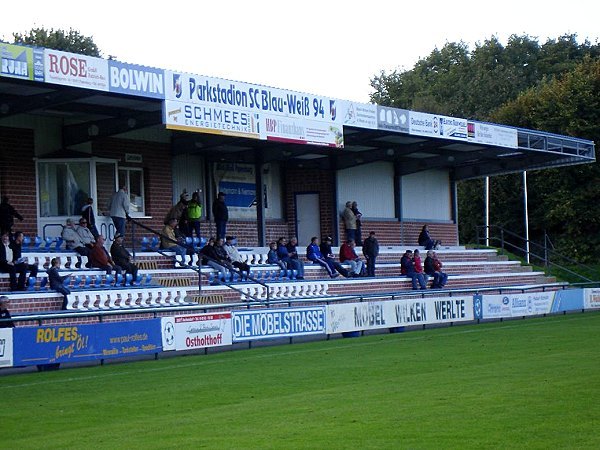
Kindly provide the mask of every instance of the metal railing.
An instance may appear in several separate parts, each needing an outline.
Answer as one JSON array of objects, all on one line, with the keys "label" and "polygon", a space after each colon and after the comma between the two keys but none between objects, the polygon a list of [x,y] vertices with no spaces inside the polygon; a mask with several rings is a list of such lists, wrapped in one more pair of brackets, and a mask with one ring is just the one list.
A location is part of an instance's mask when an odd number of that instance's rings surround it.
[{"label": "metal railing", "polygon": [[[198,253],[194,246],[174,240],[150,227],[143,224],[135,219],[128,217],[128,221],[131,225],[131,236],[132,252],[135,258],[137,241],[136,238],[136,226],[149,232],[160,239],[167,240],[186,249],[186,256],[189,252]],[[196,266],[190,265],[183,262],[179,262],[175,256],[170,253],[165,253],[169,250],[157,248],[155,251],[164,256],[173,260],[174,264],[193,270],[198,273],[198,289],[200,293],[202,289],[202,270],[200,265]],[[256,302],[264,302],[259,298],[245,292],[230,284],[218,281],[219,284],[237,292],[242,295],[250,298]],[[267,295],[266,301],[267,305],[270,301],[270,291],[269,286],[248,274],[246,274],[247,279],[264,287]],[[242,271],[232,266],[224,266],[228,270],[237,274],[241,278],[243,275]],[[223,265],[222,263],[206,255],[202,255],[198,254],[199,261],[204,258],[213,262],[216,264]]]},{"label": "metal railing", "polygon": [[547,233],[544,233],[544,239],[543,244],[535,242],[497,225],[481,225],[476,227],[476,241],[477,245],[488,245],[499,248],[502,255],[508,251],[516,254],[525,256],[528,262],[534,260],[547,269],[552,268],[560,270],[586,282],[595,282],[591,279],[574,270],[570,269],[567,265],[577,268],[588,273],[594,274],[596,280],[600,280],[600,274],[593,268],[556,251]]}]

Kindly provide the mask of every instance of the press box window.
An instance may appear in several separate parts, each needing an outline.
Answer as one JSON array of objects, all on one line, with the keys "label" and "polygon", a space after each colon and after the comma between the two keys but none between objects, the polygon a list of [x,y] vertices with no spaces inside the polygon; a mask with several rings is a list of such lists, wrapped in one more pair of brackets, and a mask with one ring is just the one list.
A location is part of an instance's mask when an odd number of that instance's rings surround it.
[{"label": "press box window", "polygon": [[143,169],[139,168],[135,168],[119,167],[118,171],[119,175],[119,187],[124,185],[127,186],[130,198],[130,214],[133,216],[145,216],[144,184]]}]

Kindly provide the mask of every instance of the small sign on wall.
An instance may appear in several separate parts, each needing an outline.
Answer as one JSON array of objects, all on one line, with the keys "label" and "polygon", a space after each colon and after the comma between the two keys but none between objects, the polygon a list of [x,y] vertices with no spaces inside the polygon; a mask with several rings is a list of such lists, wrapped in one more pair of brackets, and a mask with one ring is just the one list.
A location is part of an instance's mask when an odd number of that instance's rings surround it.
[{"label": "small sign on wall", "polygon": [[142,155],[140,154],[125,153],[125,162],[130,163],[142,163],[143,161]]}]

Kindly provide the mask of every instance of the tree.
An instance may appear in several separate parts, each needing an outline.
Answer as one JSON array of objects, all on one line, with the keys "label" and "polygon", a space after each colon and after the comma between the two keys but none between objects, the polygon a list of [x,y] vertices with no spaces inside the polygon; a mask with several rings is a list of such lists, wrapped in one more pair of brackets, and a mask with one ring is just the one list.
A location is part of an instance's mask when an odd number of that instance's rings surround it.
[{"label": "tree", "polygon": [[55,30],[53,29],[47,30],[44,28],[33,28],[27,33],[13,33],[14,43],[41,47],[92,56],[98,57],[102,56],[92,37],[83,36],[80,32],[71,28],[67,31],[59,29]]},{"label": "tree", "polygon": [[[598,141],[599,85],[595,75],[596,63],[600,58],[600,44],[578,43],[575,34],[566,34],[542,44],[527,35],[511,35],[505,47],[493,36],[469,50],[464,43],[447,43],[442,50],[434,49],[428,57],[418,61],[412,69],[388,73],[382,72],[370,81],[374,91],[370,100],[380,104],[421,111],[507,124],[580,137]],[[598,195],[600,175],[597,164],[533,172],[528,177],[530,237],[543,236],[544,230],[556,237],[556,243],[562,250],[585,260],[593,256],[592,246],[597,244],[598,234],[599,202],[590,195]],[[490,221],[524,236],[523,216],[522,181],[521,174],[491,177]],[[483,180],[468,180],[458,183],[459,222],[460,242],[474,242],[476,225],[483,224]]]},{"label": "tree", "polygon": [[[560,252],[571,256],[583,262],[597,260],[597,249],[600,244],[600,163],[594,163],[564,168],[533,172],[529,178],[529,192],[535,192],[536,198],[530,202],[531,234],[540,235],[547,231]],[[515,100],[498,109],[493,115],[494,120],[513,125],[532,128],[589,139],[597,142],[600,138],[600,59],[587,58],[560,79],[556,78],[524,92]]]}]

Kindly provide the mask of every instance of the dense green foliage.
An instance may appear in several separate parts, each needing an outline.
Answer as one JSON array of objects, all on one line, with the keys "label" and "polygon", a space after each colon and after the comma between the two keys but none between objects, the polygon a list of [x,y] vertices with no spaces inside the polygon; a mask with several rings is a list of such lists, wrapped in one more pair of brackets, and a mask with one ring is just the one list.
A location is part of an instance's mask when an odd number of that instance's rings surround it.
[{"label": "dense green foliage", "polygon": [[28,33],[13,33],[14,43],[35,46],[98,57],[101,56],[100,51],[94,42],[92,37],[88,37],[83,35],[78,31],[71,28],[68,31],[60,29],[52,29],[48,30],[42,27],[32,28]]},{"label": "dense green foliage", "polygon": [[111,448],[253,448],[386,449],[415,448],[599,448],[600,442],[596,419],[600,413],[597,344],[600,334],[600,313],[581,314],[437,329],[249,350],[61,371],[4,376],[1,385],[3,404],[1,415],[4,448]]},{"label": "dense green foliage", "polygon": [[[600,138],[600,77],[598,62],[600,58],[600,44],[578,43],[575,35],[565,35],[541,44],[531,37],[512,35],[505,47],[494,36],[471,51],[464,43],[447,43],[441,50],[435,49],[428,57],[418,61],[412,69],[381,74],[372,79],[372,100],[385,105],[501,123],[579,137],[596,141]],[[540,243],[546,231],[557,250],[583,262],[598,261],[595,250],[600,242],[600,205],[597,200],[600,188],[600,166],[596,163],[587,165],[528,173],[530,239]],[[524,236],[523,182],[521,173],[490,178],[490,222]],[[470,180],[459,183],[459,220],[460,240],[464,243],[475,242],[475,226],[484,224],[484,180]]]}]

